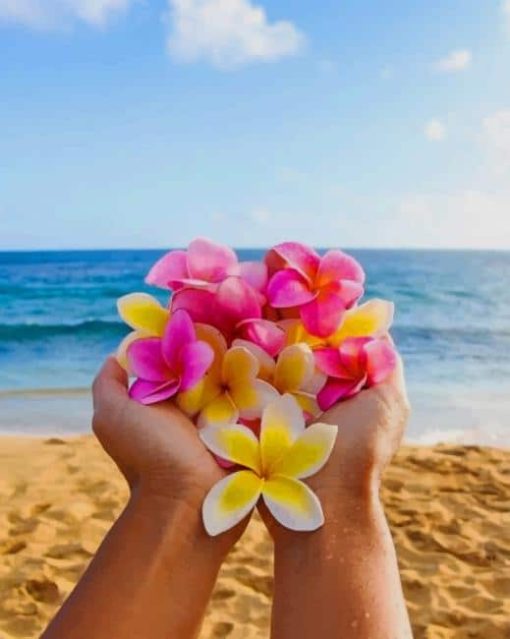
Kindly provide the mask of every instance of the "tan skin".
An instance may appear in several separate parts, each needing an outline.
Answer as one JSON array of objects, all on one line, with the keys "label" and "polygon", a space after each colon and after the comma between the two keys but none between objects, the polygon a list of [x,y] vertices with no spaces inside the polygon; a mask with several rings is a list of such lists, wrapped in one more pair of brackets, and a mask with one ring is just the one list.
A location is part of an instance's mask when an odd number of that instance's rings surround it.
[{"label": "tan skin", "polygon": [[[170,403],[150,407],[142,406],[127,397],[127,376],[114,359],[109,357],[94,382],[94,432],[108,454],[112,457],[130,485],[131,496],[125,510],[110,531],[85,574],[41,639],[190,639],[197,636],[221,564],[246,527],[248,518],[234,529],[215,538],[207,537],[200,519],[201,502],[209,490],[224,474],[202,443],[192,422]],[[388,382],[328,411],[320,420],[340,425],[339,437],[332,455],[325,468],[308,482],[321,499],[326,517],[324,528],[313,533],[296,533],[283,529],[261,508],[262,514],[275,541],[275,590],[272,631],[273,639],[309,638],[408,639],[411,633],[403,598],[394,549],[378,496],[378,484],[383,470],[399,446],[408,411],[401,366]]]}]

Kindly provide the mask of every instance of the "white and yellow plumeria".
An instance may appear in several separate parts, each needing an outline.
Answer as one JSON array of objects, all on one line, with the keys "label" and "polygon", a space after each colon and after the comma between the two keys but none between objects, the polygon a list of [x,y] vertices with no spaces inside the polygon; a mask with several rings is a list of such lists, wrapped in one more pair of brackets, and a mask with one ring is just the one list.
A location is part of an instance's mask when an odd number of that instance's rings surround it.
[{"label": "white and yellow plumeria", "polygon": [[145,293],[132,293],[119,298],[117,302],[117,306],[119,314],[126,324],[133,329],[122,341],[117,350],[117,359],[122,367],[128,370],[128,363],[126,355],[129,345],[136,340],[147,337],[161,337],[163,333],[170,316],[170,311],[162,306],[157,299],[150,295]]},{"label": "white and yellow plumeria", "polygon": [[304,531],[317,530],[324,522],[324,517],[319,499],[302,480],[313,475],[322,468],[330,456],[337,434],[337,427],[329,424],[317,423],[305,428],[303,413],[295,398],[290,393],[273,400],[263,411],[259,440],[249,428],[239,424],[212,425],[200,430],[200,436],[209,450],[220,457],[245,468],[229,475],[217,483],[210,491],[204,500],[202,512],[204,525],[208,533],[213,536],[228,530],[242,520],[256,505],[261,496],[270,512],[280,524],[293,530]]},{"label": "white and yellow plumeria", "polygon": [[324,347],[338,347],[344,339],[355,337],[380,337],[387,333],[393,321],[394,313],[394,303],[381,299],[374,299],[346,311],[339,326],[336,331],[326,338],[317,337],[308,333],[300,320],[293,319],[280,322],[287,335],[287,344],[307,343],[312,349]]}]

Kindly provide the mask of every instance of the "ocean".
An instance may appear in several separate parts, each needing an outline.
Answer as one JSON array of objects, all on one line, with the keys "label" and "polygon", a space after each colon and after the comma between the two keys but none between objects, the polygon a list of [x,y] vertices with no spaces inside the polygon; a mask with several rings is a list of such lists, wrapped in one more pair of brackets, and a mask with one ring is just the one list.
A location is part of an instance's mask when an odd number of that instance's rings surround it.
[{"label": "ocean", "polygon": [[[381,250],[350,250],[363,264],[367,274],[366,298],[381,297],[393,300],[396,305],[396,319],[393,334],[405,362],[413,413],[407,437],[410,442],[426,444],[440,441],[510,445],[510,252]],[[106,251],[0,252],[0,431],[43,434],[83,432],[90,428],[90,383],[103,358],[113,351],[127,330],[116,314],[116,299],[125,293],[146,290],[165,300],[165,295],[144,285],[143,279],[150,266],[163,252],[158,250],[114,250]],[[257,250],[239,250],[240,259],[258,259],[263,253]]]}]

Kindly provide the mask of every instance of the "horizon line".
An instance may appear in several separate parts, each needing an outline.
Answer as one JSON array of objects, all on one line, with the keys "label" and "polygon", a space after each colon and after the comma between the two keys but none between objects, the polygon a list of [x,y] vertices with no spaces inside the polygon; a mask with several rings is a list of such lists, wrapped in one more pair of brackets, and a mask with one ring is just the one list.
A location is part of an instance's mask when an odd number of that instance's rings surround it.
[{"label": "horizon line", "polygon": [[[479,247],[473,246],[459,247],[413,246],[341,246],[335,245],[333,246],[313,246],[318,250],[327,250],[333,248],[341,248],[341,250],[368,251],[428,251],[459,252],[463,251],[478,252],[510,252],[510,247]],[[4,248],[0,247],[0,254],[11,253],[47,253],[70,252],[122,252],[145,251],[168,251],[181,249],[185,249],[187,246],[173,246],[169,247],[102,247],[98,248],[88,247],[76,247],[56,248],[52,247],[38,248]],[[264,251],[272,247],[264,246],[231,246],[235,250],[245,250]]]}]

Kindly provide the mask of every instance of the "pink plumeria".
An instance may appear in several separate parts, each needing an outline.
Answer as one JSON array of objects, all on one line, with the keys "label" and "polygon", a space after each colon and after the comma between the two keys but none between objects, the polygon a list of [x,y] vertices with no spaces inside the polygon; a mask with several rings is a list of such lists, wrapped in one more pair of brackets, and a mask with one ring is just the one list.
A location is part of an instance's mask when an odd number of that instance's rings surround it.
[{"label": "pink plumeria", "polygon": [[362,295],[365,276],[362,267],[355,259],[339,250],[330,250],[322,257],[312,249],[302,244],[294,242],[287,242],[275,246],[266,257],[266,262],[272,275],[267,288],[267,297],[271,306],[278,309],[298,309],[300,318],[308,332],[319,337],[326,337],[334,332],[338,326],[346,309],[350,308]]},{"label": "pink plumeria", "polygon": [[285,340],[285,332],[273,322],[262,318],[262,309],[259,296],[256,290],[240,277],[229,276],[220,283],[213,292],[209,289],[185,287],[175,293],[171,302],[171,310],[183,309],[187,311],[194,322],[207,323],[219,329],[230,342],[237,337],[252,341],[274,357],[283,347]]},{"label": "pink plumeria", "polygon": [[127,357],[131,371],[139,378],[130,387],[130,396],[143,404],[153,404],[170,398],[193,387],[202,379],[213,362],[214,352],[210,345],[196,339],[195,329],[192,320],[186,312],[181,310],[174,313],[168,322],[162,337],[150,337],[136,340],[130,344],[127,350]]},{"label": "pink plumeria", "polygon": [[[353,309],[362,293],[365,276],[362,268],[355,259],[339,250],[330,250],[322,256],[308,246],[295,242],[285,242],[269,250],[262,262],[240,262],[231,248],[200,238],[191,242],[186,250],[170,251],[153,266],[146,278],[148,283],[173,291],[168,309],[163,309],[144,294],[129,297],[128,314],[129,324],[136,329],[123,344],[124,366],[136,379],[130,389],[130,396],[147,405],[177,396],[176,402],[199,423],[199,417],[210,403],[210,379],[227,373],[237,379],[245,373],[227,368],[225,353],[234,346],[243,346],[258,362],[258,372],[248,371],[258,384],[266,384],[279,394],[292,393],[303,411],[310,418],[338,402],[353,396],[362,389],[383,381],[395,366],[396,354],[390,343],[379,337],[388,331],[390,320],[384,311],[388,303],[376,300]],[[254,425],[260,418],[258,404],[254,401]],[[305,380],[321,379],[321,384],[303,384]],[[287,319],[292,331],[281,319]],[[220,404],[216,409],[220,413],[224,406]]]},{"label": "pink plumeria", "polygon": [[197,238],[190,243],[187,250],[176,250],[168,252],[153,265],[146,278],[146,283],[162,288],[176,291],[186,287],[203,288],[212,290],[229,276],[236,276],[241,278],[245,281],[255,290],[262,293],[267,283],[267,267],[261,262],[245,262],[239,263],[235,252],[227,246],[220,245],[204,238]]},{"label": "pink plumeria", "polygon": [[345,339],[338,348],[323,348],[315,351],[315,359],[318,369],[329,377],[326,384],[318,394],[317,399],[321,410],[326,410],[335,404],[353,396],[363,389],[382,382],[389,376],[396,366],[397,356],[394,348],[389,341],[381,338],[361,337]]}]

